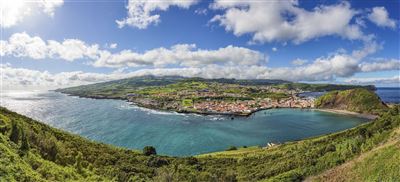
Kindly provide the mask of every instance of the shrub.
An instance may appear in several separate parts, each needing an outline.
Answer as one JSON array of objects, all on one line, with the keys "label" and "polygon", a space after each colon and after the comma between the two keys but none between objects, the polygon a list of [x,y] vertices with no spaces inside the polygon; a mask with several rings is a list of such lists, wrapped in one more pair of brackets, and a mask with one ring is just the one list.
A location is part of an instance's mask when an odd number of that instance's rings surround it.
[{"label": "shrub", "polygon": [[76,157],[76,161],[75,166],[78,172],[78,173],[83,174],[84,171],[83,170],[82,162],[83,154],[80,152],[79,151]]},{"label": "shrub", "polygon": [[22,137],[21,139],[22,141],[20,149],[25,152],[29,150],[30,148],[29,144],[28,139],[24,131],[25,130],[21,130]]},{"label": "shrub", "polygon": [[10,140],[15,143],[18,144],[19,139],[20,135],[20,130],[16,122],[14,122],[16,121],[12,122],[11,132],[10,136]]},{"label": "shrub", "polygon": [[237,150],[237,147],[235,146],[231,146],[225,151],[228,151]]},{"label": "shrub", "polygon": [[143,154],[147,156],[154,155],[158,154],[156,153],[156,149],[152,146],[145,146],[143,149]]},{"label": "shrub", "polygon": [[158,157],[152,157],[148,160],[147,165],[147,166],[152,167],[157,167],[157,168],[162,166],[167,165],[169,164],[168,160]]}]

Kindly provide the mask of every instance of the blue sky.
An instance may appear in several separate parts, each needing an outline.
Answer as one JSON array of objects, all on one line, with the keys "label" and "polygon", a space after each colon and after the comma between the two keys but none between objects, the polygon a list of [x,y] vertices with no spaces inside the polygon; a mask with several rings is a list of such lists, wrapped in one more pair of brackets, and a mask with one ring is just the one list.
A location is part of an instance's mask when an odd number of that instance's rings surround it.
[{"label": "blue sky", "polygon": [[[18,88],[29,87],[59,87],[103,81],[146,74],[215,77],[285,79],[290,81],[372,84],[383,86],[399,86],[399,1],[277,1],[228,1],[234,3],[228,3],[221,1],[198,1],[194,0],[178,1],[88,1],[56,0],[44,5],[39,2],[28,2],[17,0],[2,5],[6,13],[2,15],[2,51],[2,80],[9,85],[18,85]],[[75,40],[69,45],[77,47],[81,46],[81,52],[75,51],[68,52],[68,46],[64,46],[65,40]],[[133,20],[120,26],[115,21]],[[361,56],[355,56],[354,51],[366,52]],[[57,46],[49,43],[50,39],[57,42]],[[89,55],[88,50],[92,46],[93,53]],[[15,75],[17,71],[25,73]],[[275,14],[272,10],[279,10]],[[140,16],[147,13],[147,17]],[[113,43],[116,47],[110,48]]]}]

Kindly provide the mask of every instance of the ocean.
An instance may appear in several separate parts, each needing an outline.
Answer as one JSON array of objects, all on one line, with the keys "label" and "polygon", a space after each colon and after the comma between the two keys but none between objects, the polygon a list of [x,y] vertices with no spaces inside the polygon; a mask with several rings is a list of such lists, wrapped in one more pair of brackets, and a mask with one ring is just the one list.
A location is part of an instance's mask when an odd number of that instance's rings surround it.
[{"label": "ocean", "polygon": [[[384,103],[396,104],[400,103],[400,87],[378,87],[376,91],[375,91],[382,101],[386,102]],[[318,97],[324,94],[326,92],[306,92],[301,94],[300,95],[300,96],[311,97]]]},{"label": "ocean", "polygon": [[159,154],[177,156],[187,156],[224,150],[231,146],[265,146],[268,142],[281,143],[322,135],[347,129],[366,122],[366,119],[306,109],[275,109],[260,111],[248,117],[237,117],[217,116],[208,116],[192,114],[183,114],[168,112],[163,112],[142,108],[120,100],[101,100],[75,97],[55,92],[38,92],[10,92],[2,93],[1,105],[21,114],[25,115],[52,126],[96,141],[127,148],[141,150],[144,146],[153,145]]}]

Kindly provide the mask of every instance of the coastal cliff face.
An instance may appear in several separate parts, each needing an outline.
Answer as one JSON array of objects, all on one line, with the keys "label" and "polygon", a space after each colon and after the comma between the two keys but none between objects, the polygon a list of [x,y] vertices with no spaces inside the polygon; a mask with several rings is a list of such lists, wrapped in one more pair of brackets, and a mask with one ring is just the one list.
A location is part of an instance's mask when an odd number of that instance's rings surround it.
[{"label": "coastal cliff face", "polygon": [[376,114],[383,110],[388,109],[387,105],[382,102],[378,95],[377,95],[372,91],[366,89],[358,88],[356,89],[347,90],[341,91],[332,91],[316,99],[315,104],[315,108],[328,109],[333,109],[344,110],[361,113]]}]

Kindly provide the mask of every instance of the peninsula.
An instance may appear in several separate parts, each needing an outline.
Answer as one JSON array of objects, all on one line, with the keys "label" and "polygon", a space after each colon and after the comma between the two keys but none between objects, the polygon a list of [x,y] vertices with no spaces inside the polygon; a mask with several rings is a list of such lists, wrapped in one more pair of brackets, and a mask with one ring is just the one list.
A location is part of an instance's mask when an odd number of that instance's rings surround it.
[{"label": "peninsula", "polygon": [[152,109],[185,113],[211,114],[243,116],[248,116],[257,111],[265,109],[276,108],[314,108],[314,98],[306,97],[299,97],[300,93],[312,91],[320,91],[343,90],[355,88],[365,88],[369,90],[376,89],[372,86],[339,85],[327,84],[314,84],[296,83],[280,80],[246,80],[224,79],[209,79],[199,78],[167,77],[143,76],[108,82],[56,90],[56,91],[72,95],[83,97],[101,99],[119,99],[126,100],[139,106]]}]

